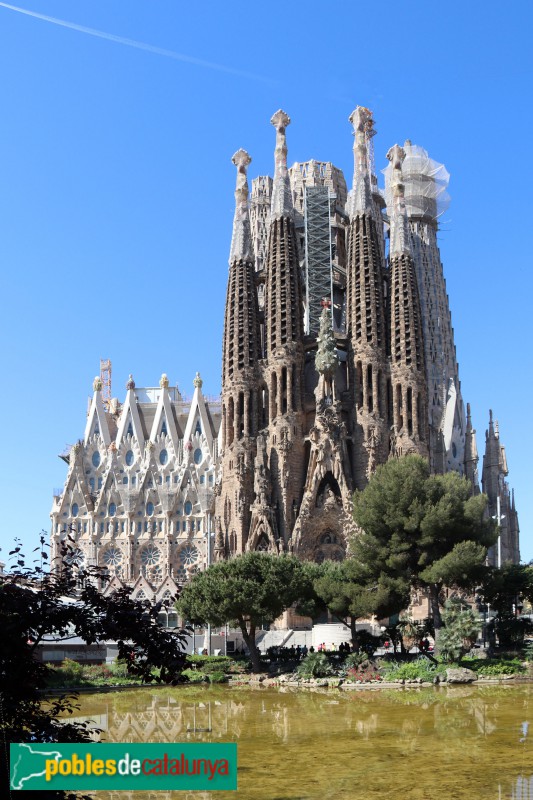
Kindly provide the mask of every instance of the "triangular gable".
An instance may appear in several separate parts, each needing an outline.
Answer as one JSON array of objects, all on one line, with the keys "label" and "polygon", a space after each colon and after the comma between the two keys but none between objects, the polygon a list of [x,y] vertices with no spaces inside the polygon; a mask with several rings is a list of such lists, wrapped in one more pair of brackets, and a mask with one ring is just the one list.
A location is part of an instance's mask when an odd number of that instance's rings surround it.
[{"label": "triangular gable", "polygon": [[139,592],[143,591],[147,599],[151,600],[153,598],[154,592],[148,581],[146,579],[142,574],[140,574],[134,584],[132,590],[131,595],[133,599],[136,599],[139,593]]},{"label": "triangular gable", "polygon": [[124,588],[124,584],[119,577],[115,574],[108,583],[103,591],[103,595],[106,596],[120,589]]},{"label": "triangular gable", "polygon": [[116,442],[118,448],[123,438],[124,440],[128,434],[128,424],[131,420],[133,435],[136,438],[142,453],[144,448],[144,436],[135,395],[133,388],[127,391],[126,399],[122,411],[118,427]]},{"label": "triangular gable", "polygon": [[[111,443],[111,439],[103,402],[101,395],[101,391],[94,392],[86,424],[84,439],[84,444],[87,445],[89,438],[98,432],[104,442],[106,447]],[[95,430],[97,425],[97,431]]]},{"label": "triangular gable", "polygon": [[197,417],[201,420],[202,434],[207,440],[210,453],[212,453],[213,441],[212,431],[203,396],[200,386],[196,386],[191,404],[184,435],[184,442],[187,443],[194,436]]},{"label": "triangular gable", "polygon": [[166,591],[170,591],[173,596],[178,594],[178,587],[174,580],[171,576],[167,575],[162,583],[158,589],[156,593],[156,598],[158,601],[161,600]]},{"label": "triangular gable", "polygon": [[178,434],[170,402],[168,388],[162,387],[149,439],[155,443],[156,438],[160,433],[162,422],[166,423],[167,435],[171,439],[175,455],[177,454],[178,442]]}]

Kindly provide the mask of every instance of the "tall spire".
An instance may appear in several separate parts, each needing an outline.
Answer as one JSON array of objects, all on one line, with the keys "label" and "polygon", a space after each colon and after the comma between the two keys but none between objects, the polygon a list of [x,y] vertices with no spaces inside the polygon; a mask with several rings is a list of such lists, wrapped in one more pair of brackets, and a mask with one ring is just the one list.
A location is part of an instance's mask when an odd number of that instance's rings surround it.
[{"label": "tall spire", "polygon": [[465,476],[471,482],[473,494],[479,494],[478,463],[479,459],[477,447],[476,432],[472,425],[470,404],[467,402],[467,419],[465,437],[464,464]]},{"label": "tall spire", "polygon": [[235,196],[235,209],[232,238],[230,252],[230,264],[235,260],[253,261],[253,252],[248,205],[248,196],[249,192],[247,178],[247,167],[251,162],[251,158],[245,150],[240,149],[233,155],[232,161],[237,168],[237,174]]},{"label": "tall spire", "polygon": [[287,157],[286,128],[290,123],[290,118],[285,112],[280,109],[271,117],[271,123],[276,129],[275,168],[271,209],[272,219],[276,219],[293,215],[293,206],[287,164]]},{"label": "tall spire", "polygon": [[411,254],[411,250],[403,180],[402,179],[402,164],[405,158],[405,150],[398,145],[394,145],[387,153],[387,159],[391,162],[392,168],[389,187],[388,198],[390,225],[390,257],[405,254]]},{"label": "tall spire", "polygon": [[354,158],[354,168],[353,183],[347,206],[347,212],[351,220],[357,213],[372,212],[373,206],[371,193],[368,145],[368,137],[373,134],[373,119],[371,111],[359,105],[352,113],[349,118],[353,126],[354,144],[353,148]]}]

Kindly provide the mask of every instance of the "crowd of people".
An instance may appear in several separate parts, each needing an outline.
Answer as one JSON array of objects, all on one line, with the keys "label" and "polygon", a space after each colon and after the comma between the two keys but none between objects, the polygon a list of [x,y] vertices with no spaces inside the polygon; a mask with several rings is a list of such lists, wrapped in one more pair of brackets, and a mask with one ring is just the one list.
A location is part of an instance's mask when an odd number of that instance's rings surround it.
[{"label": "crowd of people", "polygon": [[[271,659],[284,660],[294,660],[299,661],[306,657],[308,653],[315,653],[315,647],[311,645],[309,649],[305,644],[287,647],[277,646],[272,646],[267,649],[266,653]],[[344,642],[337,646],[334,642],[329,646],[324,642],[317,646],[316,652],[327,652],[328,654],[344,656],[351,652],[351,648],[349,642]]]}]

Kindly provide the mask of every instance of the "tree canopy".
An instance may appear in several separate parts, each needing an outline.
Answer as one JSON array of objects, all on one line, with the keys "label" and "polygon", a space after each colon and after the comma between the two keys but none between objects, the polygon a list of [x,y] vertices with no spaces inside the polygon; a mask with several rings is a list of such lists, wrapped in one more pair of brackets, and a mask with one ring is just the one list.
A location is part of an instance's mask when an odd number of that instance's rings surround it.
[{"label": "tree canopy", "polygon": [[482,580],[486,570],[484,564],[488,547],[495,543],[497,537],[495,524],[485,513],[487,498],[483,495],[472,496],[469,482],[454,472],[438,475],[430,475],[428,462],[416,454],[397,459],[393,459],[378,468],[365,489],[354,496],[354,518],[360,530],[353,542],[353,555],[360,563],[368,576],[377,580],[405,578],[411,585],[420,586],[428,591],[436,637],[441,627],[439,595],[444,586],[471,589]]},{"label": "tree canopy", "polygon": [[[60,697],[43,706],[41,692],[46,686],[49,667],[36,658],[37,648],[43,639],[79,636],[88,644],[106,640],[117,641],[119,658],[124,659],[130,673],[141,676],[143,681],[176,682],[185,664],[184,646],[186,634],[182,631],[168,632],[156,622],[162,605],[133,601],[125,589],[106,597],[95,587],[102,571],[97,568],[86,569],[80,587],[80,575],[73,561],[63,560],[60,572],[47,572],[43,566],[47,553],[41,552],[41,566],[27,567],[19,544],[9,554],[15,558],[15,566],[0,578],[0,628],[2,632],[2,646],[0,650],[0,731],[4,742],[67,742],[90,741],[88,726],[58,718],[73,711],[75,696]],[[7,793],[9,784],[8,759],[2,758],[0,762],[0,780]],[[49,791],[45,796],[58,799],[67,796],[61,791]],[[63,556],[74,547],[66,543]],[[41,547],[45,546],[44,534],[41,538]],[[157,668],[158,676],[153,675],[153,668]]]},{"label": "tree canopy", "polygon": [[333,615],[350,627],[353,646],[357,643],[356,620],[374,615],[384,617],[396,612],[409,603],[409,584],[404,577],[396,577],[392,578],[382,575],[372,581],[362,566],[354,558],[348,558],[341,562],[323,562],[313,582],[314,591]]},{"label": "tree canopy", "polygon": [[280,556],[259,552],[250,552],[227,561],[223,561],[213,564],[205,571],[194,576],[184,588],[176,606],[180,614],[192,623],[208,623],[218,625],[234,622],[238,625],[249,650],[254,670],[260,672],[260,660],[255,638],[257,629],[263,622],[271,623],[293,604],[308,597],[311,590],[308,574],[300,561],[293,556],[285,555]]}]

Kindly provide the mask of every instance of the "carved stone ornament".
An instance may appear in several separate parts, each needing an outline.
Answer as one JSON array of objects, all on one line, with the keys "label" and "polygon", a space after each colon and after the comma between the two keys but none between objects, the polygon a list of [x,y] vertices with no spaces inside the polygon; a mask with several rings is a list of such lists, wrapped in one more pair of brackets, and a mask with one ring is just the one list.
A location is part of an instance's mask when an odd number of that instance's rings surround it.
[{"label": "carved stone ornament", "polygon": [[133,377],[130,373],[128,381],[126,385],[127,390],[131,390],[135,389],[135,383],[133,379]]},{"label": "carved stone ornament", "polygon": [[170,387],[169,386],[169,381],[168,377],[166,373],[162,373],[159,384],[161,389]]},{"label": "carved stone ornament", "polygon": [[199,372],[196,372],[195,378],[193,380],[193,384],[195,388],[197,388],[201,389],[203,385],[203,380],[202,380]]},{"label": "carved stone ornament", "polygon": [[100,377],[96,376],[93,381],[93,391],[101,391],[102,389],[102,381]]}]

